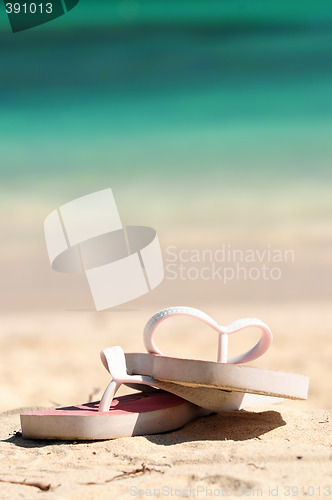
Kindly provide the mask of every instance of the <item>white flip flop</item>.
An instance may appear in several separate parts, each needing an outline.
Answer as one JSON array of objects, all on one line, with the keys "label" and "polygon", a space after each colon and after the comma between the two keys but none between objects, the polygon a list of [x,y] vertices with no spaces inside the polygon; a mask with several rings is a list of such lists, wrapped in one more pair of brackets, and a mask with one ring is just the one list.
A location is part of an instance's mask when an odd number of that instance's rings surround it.
[{"label": "white flip flop", "polygon": [[[255,318],[248,318],[237,320],[226,326],[222,326],[215,322],[211,317],[199,310],[184,306],[165,308],[155,314],[148,322],[144,331],[144,341],[148,354],[142,353],[132,353],[126,354],[126,358],[128,373],[153,377],[155,381],[181,385],[190,388],[204,387],[208,389],[214,389],[280,398],[299,399],[307,399],[309,380],[306,376],[283,372],[267,370],[243,365],[243,364],[254,360],[264,354],[270,346],[273,338],[270,328],[263,322]],[[158,325],[166,319],[176,315],[185,315],[194,317],[206,323],[218,333],[218,353],[216,362],[177,358],[165,356],[155,344],[153,336]],[[227,359],[228,343],[228,336],[245,329],[253,327],[258,328],[262,333],[261,339],[252,349],[231,359]],[[222,407],[217,411],[223,411]]]}]

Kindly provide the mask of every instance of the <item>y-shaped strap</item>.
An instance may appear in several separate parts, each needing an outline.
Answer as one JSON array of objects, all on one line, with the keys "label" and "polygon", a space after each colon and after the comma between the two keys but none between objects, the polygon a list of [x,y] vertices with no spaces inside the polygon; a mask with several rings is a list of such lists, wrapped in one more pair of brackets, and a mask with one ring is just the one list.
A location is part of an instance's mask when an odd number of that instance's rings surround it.
[{"label": "y-shaped strap", "polygon": [[200,387],[189,387],[175,383],[156,380],[150,376],[140,375],[130,375],[127,371],[125,355],[121,347],[115,345],[114,347],[103,349],[101,353],[101,359],[103,364],[112,377],[111,381],[107,387],[101,399],[98,410],[100,412],[107,412],[118,389],[122,384],[128,384],[143,385],[161,389],[176,395],[203,408],[213,411],[218,411],[229,397],[230,392],[214,388]]},{"label": "y-shaped strap", "polygon": [[112,376],[112,380],[107,387],[101,399],[98,410],[101,412],[108,411],[115,395],[118,389],[122,384],[129,383],[133,383],[155,387],[157,384],[151,377],[140,375],[128,375],[127,371],[125,355],[121,347],[119,346],[114,346],[114,347],[103,349],[100,354],[103,365]]},{"label": "y-shaped strap", "polygon": [[[226,326],[220,325],[207,314],[197,309],[184,306],[178,306],[176,307],[170,307],[162,310],[153,315],[148,322],[144,330],[144,343],[146,348],[149,353],[163,355],[163,354],[154,342],[153,335],[158,325],[167,318],[177,315],[184,315],[196,318],[204,322],[216,331],[219,335],[217,361],[221,363],[226,363],[239,364],[249,362],[263,355],[269,347],[272,341],[273,336],[271,331],[267,325],[261,321],[255,318],[246,318],[235,321]],[[258,343],[251,349],[239,355],[228,360],[227,358],[228,348],[228,336],[239,331],[250,327],[258,327],[262,332],[262,336]]]}]

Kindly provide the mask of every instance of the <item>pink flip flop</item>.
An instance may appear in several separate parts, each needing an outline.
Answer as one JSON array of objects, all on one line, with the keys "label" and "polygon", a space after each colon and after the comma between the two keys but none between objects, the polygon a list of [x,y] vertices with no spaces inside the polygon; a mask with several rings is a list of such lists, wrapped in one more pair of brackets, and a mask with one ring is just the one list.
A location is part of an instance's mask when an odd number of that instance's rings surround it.
[{"label": "pink flip flop", "polygon": [[21,414],[22,433],[24,438],[37,439],[84,440],[96,440],[111,439],[119,437],[154,434],[173,430],[181,427],[190,421],[206,414],[205,410],[174,395],[161,390],[155,390],[151,392],[142,392],[113,399],[109,411],[99,411],[99,402],[89,403],[81,405],[36,412]]}]

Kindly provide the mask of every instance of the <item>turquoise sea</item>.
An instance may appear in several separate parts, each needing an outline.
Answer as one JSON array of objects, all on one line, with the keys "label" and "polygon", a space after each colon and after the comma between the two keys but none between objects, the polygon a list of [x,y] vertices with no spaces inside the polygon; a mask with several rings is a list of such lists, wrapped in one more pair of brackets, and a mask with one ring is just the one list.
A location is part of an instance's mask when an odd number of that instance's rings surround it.
[{"label": "turquoise sea", "polygon": [[[0,212],[1,248],[0,269],[3,303],[10,308],[62,304],[65,287],[69,297],[80,296],[82,285],[73,276],[64,288],[63,277],[51,271],[46,253],[43,229],[44,218],[55,208],[79,196],[111,186],[124,224],[149,225],[157,230],[162,245],[215,248],[225,243],[246,248],[265,248],[268,243],[277,248],[295,249],[295,264],[285,268],[285,279],[267,289],[265,281],[233,284],[233,296],[228,288],[217,287],[211,296],[211,282],[194,284],[198,299],[241,297],[317,298],[330,296],[331,271],[332,89],[332,1],[264,0],[259,1],[211,0],[82,0],[68,14],[40,27],[13,34],[1,2],[0,7]],[[175,294],[187,296],[177,281],[172,288],[165,288],[165,303]]]},{"label": "turquoise sea", "polygon": [[179,180],[224,179],[234,178],[246,183],[261,182],[265,179],[304,178],[325,181],[331,179],[332,135],[332,1],[202,1],[149,0],[95,1],[82,0],[72,11],[48,24],[12,35],[2,4],[0,12],[0,167],[2,192],[7,194],[29,189],[37,196],[45,196],[45,186],[75,195],[89,188],[103,187],[119,179],[132,183],[149,180],[152,184],[175,174]]}]

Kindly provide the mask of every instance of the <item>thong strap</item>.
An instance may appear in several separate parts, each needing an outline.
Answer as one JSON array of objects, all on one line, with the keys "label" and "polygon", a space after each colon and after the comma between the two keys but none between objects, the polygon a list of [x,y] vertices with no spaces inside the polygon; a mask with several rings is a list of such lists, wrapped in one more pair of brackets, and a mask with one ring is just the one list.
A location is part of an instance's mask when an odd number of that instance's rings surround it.
[{"label": "thong strap", "polygon": [[[219,325],[215,320],[205,313],[197,309],[184,306],[178,306],[174,307],[169,307],[160,311],[153,315],[147,323],[144,330],[144,343],[146,348],[149,353],[163,355],[161,351],[156,345],[153,338],[154,333],[158,325],[168,318],[178,315],[184,315],[193,317],[203,322],[208,325],[218,333],[218,348],[217,361],[221,363],[241,364],[252,361],[263,355],[270,346],[273,338],[270,328],[264,323],[258,319],[254,318],[246,318],[237,320],[225,326]],[[261,339],[253,348],[241,354],[230,359],[227,358],[228,350],[228,336],[244,329],[254,327],[260,329],[262,333]]]}]

